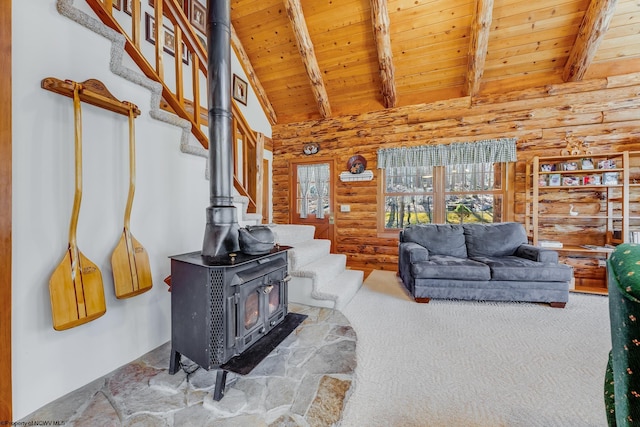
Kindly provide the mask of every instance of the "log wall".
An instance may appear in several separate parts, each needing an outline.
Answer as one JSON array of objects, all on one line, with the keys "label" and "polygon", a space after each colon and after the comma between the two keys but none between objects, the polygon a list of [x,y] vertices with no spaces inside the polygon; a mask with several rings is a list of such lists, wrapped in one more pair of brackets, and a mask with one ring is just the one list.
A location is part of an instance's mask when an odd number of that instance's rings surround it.
[{"label": "log wall", "polygon": [[[289,161],[303,156],[302,145],[311,142],[319,143],[322,157],[331,153],[339,167],[335,175],[345,170],[348,159],[355,154],[363,155],[368,162],[367,169],[374,170],[374,180],[367,182],[341,182],[336,175],[335,204],[336,252],[347,254],[349,266],[369,272],[373,269],[397,270],[397,238],[380,237],[377,232],[377,198],[378,190],[377,149],[382,148],[431,144],[445,144],[494,138],[517,137],[518,158],[514,180],[515,198],[508,208],[518,222],[525,223],[525,163],[536,155],[558,155],[565,146],[567,135],[589,143],[593,152],[640,150],[640,73],[540,87],[521,91],[474,97],[464,97],[444,101],[321,120],[273,126],[273,187],[274,223],[289,223]],[[352,210],[347,213],[338,212],[340,204],[349,204]]]}]

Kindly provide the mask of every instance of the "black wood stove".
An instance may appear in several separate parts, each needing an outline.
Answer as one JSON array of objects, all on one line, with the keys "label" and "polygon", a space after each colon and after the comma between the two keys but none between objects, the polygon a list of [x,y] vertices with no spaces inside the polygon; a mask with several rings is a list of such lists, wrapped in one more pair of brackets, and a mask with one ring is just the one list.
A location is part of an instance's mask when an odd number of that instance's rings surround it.
[{"label": "black wood stove", "polygon": [[247,374],[302,322],[306,316],[287,312],[287,283],[290,279],[287,270],[287,247],[280,246],[263,255],[248,255],[240,253],[214,257],[201,256],[201,252],[188,253],[171,257],[171,310],[172,330],[171,355],[169,373],[174,375],[179,369],[182,354],[206,370],[217,369],[216,387],[213,398],[218,401],[223,397],[227,371]]},{"label": "black wood stove", "polygon": [[230,45],[230,0],[207,0],[208,90],[209,120],[210,205],[206,211],[206,223],[202,251],[178,255],[171,257],[171,289],[172,345],[169,373],[174,374],[180,368],[182,354],[207,370],[217,369],[214,399],[219,401],[223,397],[227,371],[247,374],[307,317],[287,311],[287,306],[287,247],[274,246],[269,253],[254,255],[240,252],[238,221],[232,195],[233,172]]}]

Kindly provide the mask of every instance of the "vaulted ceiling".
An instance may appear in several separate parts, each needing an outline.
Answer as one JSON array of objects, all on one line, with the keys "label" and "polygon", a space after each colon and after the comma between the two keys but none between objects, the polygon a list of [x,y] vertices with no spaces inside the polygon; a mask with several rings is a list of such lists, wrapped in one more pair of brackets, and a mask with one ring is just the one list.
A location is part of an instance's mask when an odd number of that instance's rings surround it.
[{"label": "vaulted ceiling", "polygon": [[640,71],[640,0],[289,0],[231,0],[231,17],[236,48],[261,103],[274,123],[281,124],[360,113],[466,96],[478,97],[482,95],[596,77]]}]

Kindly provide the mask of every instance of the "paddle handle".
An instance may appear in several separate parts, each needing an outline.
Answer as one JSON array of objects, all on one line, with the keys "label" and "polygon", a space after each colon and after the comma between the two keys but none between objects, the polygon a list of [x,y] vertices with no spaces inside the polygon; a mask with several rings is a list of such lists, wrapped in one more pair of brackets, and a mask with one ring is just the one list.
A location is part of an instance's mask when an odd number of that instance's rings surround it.
[{"label": "paddle handle", "polygon": [[75,185],[74,200],[73,204],[69,230],[69,243],[70,247],[77,260],[77,246],[76,235],[78,219],[82,196],[82,122],[81,103],[79,94],[82,88],[80,84],[74,82],[73,98],[74,110],[74,139],[75,173]]},{"label": "paddle handle", "polygon": [[135,191],[135,184],[136,176],[135,165],[136,161],[135,156],[135,136],[134,111],[135,105],[127,103],[130,107],[128,116],[129,128],[129,187],[128,196],[124,218],[124,226],[125,232],[129,230],[130,224],[130,218],[132,207]]}]

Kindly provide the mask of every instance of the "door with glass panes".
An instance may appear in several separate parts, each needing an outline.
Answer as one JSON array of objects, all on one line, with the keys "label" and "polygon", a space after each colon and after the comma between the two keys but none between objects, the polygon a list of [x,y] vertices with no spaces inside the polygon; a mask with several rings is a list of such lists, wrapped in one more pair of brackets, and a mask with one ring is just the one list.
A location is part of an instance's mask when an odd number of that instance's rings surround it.
[{"label": "door with glass panes", "polygon": [[331,240],[332,253],[335,249],[334,238],[334,211],[333,207],[334,179],[334,163],[332,159],[315,159],[307,161],[292,161],[291,166],[291,204],[290,208],[292,224],[305,224],[315,226],[315,238]]}]

